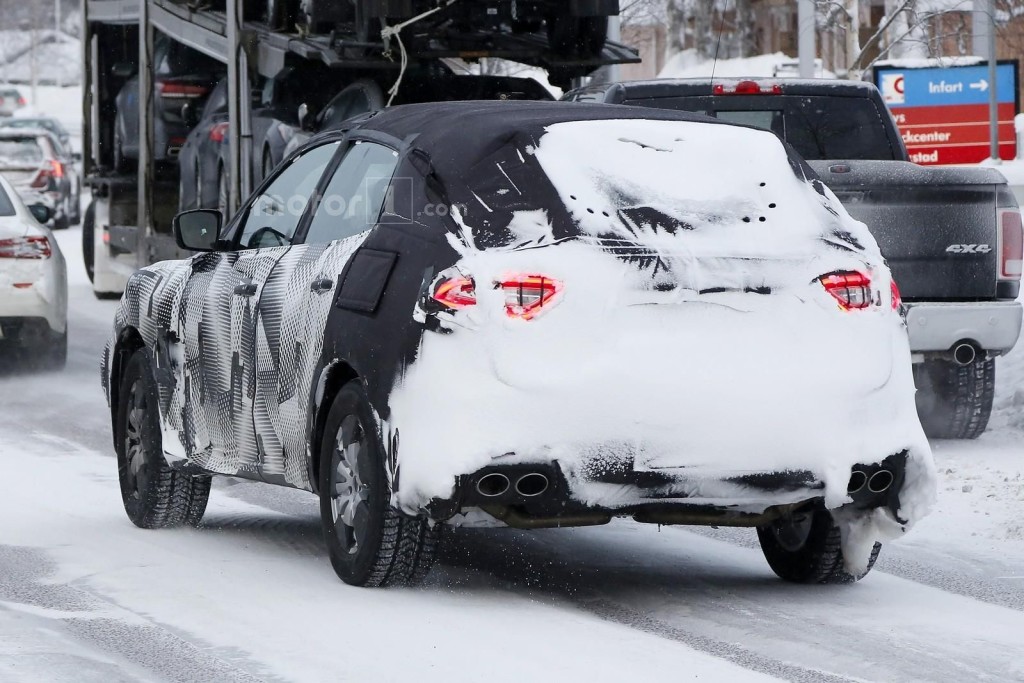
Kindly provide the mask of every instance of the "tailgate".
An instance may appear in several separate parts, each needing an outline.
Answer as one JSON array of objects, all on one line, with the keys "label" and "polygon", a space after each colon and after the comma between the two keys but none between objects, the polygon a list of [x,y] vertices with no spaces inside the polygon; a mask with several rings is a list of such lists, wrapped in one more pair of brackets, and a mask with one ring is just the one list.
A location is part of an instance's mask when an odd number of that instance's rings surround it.
[{"label": "tailgate", "polygon": [[[865,223],[876,239],[906,300],[962,300],[993,299],[996,295],[996,185],[1002,178],[994,178],[984,169],[930,169],[903,162],[811,162],[811,164],[853,217]],[[847,166],[848,171],[834,172],[837,167]]]}]

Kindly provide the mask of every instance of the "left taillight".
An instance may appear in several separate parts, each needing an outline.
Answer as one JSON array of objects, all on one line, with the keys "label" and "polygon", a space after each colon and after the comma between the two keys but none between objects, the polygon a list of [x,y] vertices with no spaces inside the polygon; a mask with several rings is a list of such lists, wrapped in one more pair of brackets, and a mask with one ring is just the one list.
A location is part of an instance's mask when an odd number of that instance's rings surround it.
[{"label": "left taillight", "polygon": [[[510,317],[531,320],[543,310],[553,304],[563,287],[560,281],[546,276],[530,274],[531,275],[509,275],[494,283],[495,288],[500,288],[504,295],[506,314]],[[474,279],[460,275],[453,275],[441,278],[434,288],[433,299],[450,309],[459,309],[475,305],[477,301]]]},{"label": "left taillight", "polygon": [[0,239],[0,258],[27,259],[46,259],[51,257],[52,251],[48,239],[42,236],[25,236],[16,238]]},{"label": "left taillight", "polygon": [[38,172],[30,185],[32,188],[42,189],[47,187],[51,179],[60,179],[64,177],[65,170],[63,164],[59,161],[50,158]]},{"label": "left taillight", "polygon": [[872,302],[871,280],[868,275],[858,272],[838,272],[822,276],[819,280],[825,289],[838,303],[843,310],[858,310],[868,308]]}]

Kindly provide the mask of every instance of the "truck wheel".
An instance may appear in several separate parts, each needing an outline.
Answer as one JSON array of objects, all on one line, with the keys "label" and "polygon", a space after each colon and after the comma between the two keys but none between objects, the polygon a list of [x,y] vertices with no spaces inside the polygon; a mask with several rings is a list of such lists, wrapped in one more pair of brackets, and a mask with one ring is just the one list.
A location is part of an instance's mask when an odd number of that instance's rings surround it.
[{"label": "truck wheel", "polygon": [[390,504],[391,490],[384,467],[384,452],[375,418],[361,383],[355,380],[345,385],[336,396],[328,413],[321,445],[319,478],[321,517],[331,563],[338,576],[348,584],[362,586],[414,585],[424,578],[434,561],[440,534],[440,525],[431,526],[425,518],[407,516]]},{"label": "truck wheel", "polygon": [[856,576],[845,571],[842,551],[840,530],[827,510],[815,510],[780,519],[768,525],[757,527],[758,538],[765,557],[770,567],[780,578],[794,583],[819,584],[852,583],[864,577],[873,567],[881,548],[879,542],[874,545],[867,568],[863,574]]},{"label": "truck wheel", "polygon": [[995,383],[995,361],[991,358],[977,360],[962,366],[952,362],[938,360],[915,364],[914,369],[915,381],[918,390],[916,396],[918,413],[926,435],[931,438],[958,439],[975,439],[985,431],[991,414]]},{"label": "truck wheel", "polygon": [[125,510],[130,520],[141,528],[159,528],[198,524],[206,509],[211,483],[210,476],[193,476],[171,469],[164,458],[159,418],[158,395],[151,362],[145,348],[136,351],[129,360],[122,380],[117,410],[116,433],[116,446],[120,487]]},{"label": "truck wheel", "polygon": [[93,282],[95,277],[94,270],[94,240],[95,218],[95,202],[91,200],[86,209],[82,225],[82,248],[84,265],[89,281]]}]

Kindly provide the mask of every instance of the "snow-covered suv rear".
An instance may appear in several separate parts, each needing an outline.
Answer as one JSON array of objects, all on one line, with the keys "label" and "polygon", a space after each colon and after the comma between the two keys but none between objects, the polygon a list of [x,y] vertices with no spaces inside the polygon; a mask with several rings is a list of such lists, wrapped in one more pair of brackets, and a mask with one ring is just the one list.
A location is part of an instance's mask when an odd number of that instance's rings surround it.
[{"label": "snow-covered suv rear", "polygon": [[606,523],[616,516],[662,524],[755,526],[771,567],[783,578],[803,582],[854,580],[869,570],[881,542],[899,535],[928,510],[936,488],[931,455],[916,414],[908,344],[897,288],[867,228],[852,219],[807,166],[770,133],[681,113],[547,103],[508,102],[400,106],[314,139],[270,178],[224,231],[215,211],[181,213],[175,223],[182,246],[209,252],[143,269],[129,282],[103,362],[126,509],[140,527],[199,522],[213,472],[248,477],[318,492],[331,560],[341,579],[363,585],[416,582],[430,567],[442,524],[490,523],[528,529]]}]

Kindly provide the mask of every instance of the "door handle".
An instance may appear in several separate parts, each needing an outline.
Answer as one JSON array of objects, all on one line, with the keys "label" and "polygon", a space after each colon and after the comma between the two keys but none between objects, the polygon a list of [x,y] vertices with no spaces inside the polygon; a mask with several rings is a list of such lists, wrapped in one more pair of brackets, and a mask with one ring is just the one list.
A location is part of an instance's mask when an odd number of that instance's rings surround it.
[{"label": "door handle", "polygon": [[320,278],[312,282],[310,286],[310,290],[315,293],[319,294],[330,290],[334,284],[333,280],[326,278]]},{"label": "door handle", "polygon": [[242,283],[236,286],[235,286],[233,291],[235,295],[247,297],[254,296],[257,290],[257,285],[254,283]]}]

